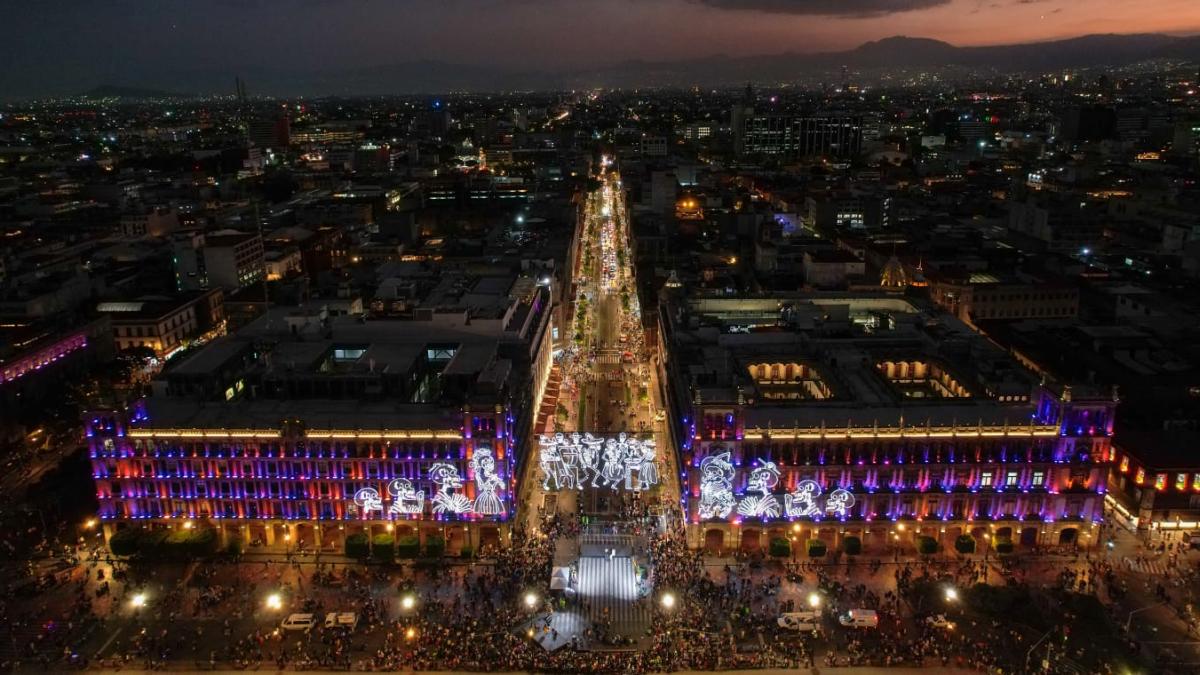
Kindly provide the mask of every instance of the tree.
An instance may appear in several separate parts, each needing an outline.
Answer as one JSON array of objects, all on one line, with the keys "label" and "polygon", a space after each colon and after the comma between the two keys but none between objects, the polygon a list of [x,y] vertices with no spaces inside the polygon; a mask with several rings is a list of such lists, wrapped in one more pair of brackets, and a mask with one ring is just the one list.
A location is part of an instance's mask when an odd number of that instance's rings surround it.
[{"label": "tree", "polygon": [[374,558],[382,562],[390,562],[395,558],[394,541],[394,537],[390,534],[385,533],[376,535],[372,539],[372,554]]},{"label": "tree", "polygon": [[937,553],[939,548],[939,545],[936,539],[928,536],[920,536],[917,540],[917,551],[922,555],[931,555]]},{"label": "tree", "polygon": [[370,546],[368,537],[365,533],[357,532],[347,536],[345,540],[345,554],[349,557],[361,560],[367,558],[370,552]]},{"label": "tree", "polygon": [[848,555],[857,555],[861,553],[862,549],[862,543],[860,538],[856,536],[845,536],[842,540],[842,551]]},{"label": "tree", "polygon": [[135,530],[126,528],[117,531],[109,540],[109,546],[110,550],[114,555],[123,556],[129,556],[133,555],[139,551],[140,537],[140,532]]},{"label": "tree", "polygon": [[957,552],[964,554],[973,554],[976,550],[976,541],[973,536],[964,533],[956,538],[954,546]]},{"label": "tree", "polygon": [[414,559],[419,556],[420,548],[419,538],[416,536],[406,536],[399,539],[397,550],[397,555],[403,559]]},{"label": "tree", "polygon": [[812,558],[816,558],[825,557],[827,550],[827,546],[825,542],[819,539],[811,539],[807,541],[807,548],[808,556]]},{"label": "tree", "polygon": [[440,558],[444,555],[445,549],[445,543],[443,538],[439,536],[431,536],[426,538],[425,555],[429,558]]},{"label": "tree", "polygon": [[788,539],[781,537],[775,537],[770,540],[769,545],[769,556],[777,558],[785,558],[791,556],[791,543]]}]

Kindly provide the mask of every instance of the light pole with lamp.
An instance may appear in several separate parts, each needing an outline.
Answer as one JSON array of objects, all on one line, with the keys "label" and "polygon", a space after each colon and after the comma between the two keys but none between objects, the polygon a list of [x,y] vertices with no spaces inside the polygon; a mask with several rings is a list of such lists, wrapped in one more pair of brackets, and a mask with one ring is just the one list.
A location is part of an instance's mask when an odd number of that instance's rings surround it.
[{"label": "light pole with lamp", "polygon": [[989,557],[991,545],[991,534],[984,531],[983,536],[985,541],[984,562],[984,577],[983,582],[986,586],[988,582],[989,574]]},{"label": "light pole with lamp", "polygon": [[1160,602],[1130,611],[1125,622],[1125,630],[1127,634],[1131,631],[1131,622],[1134,615],[1166,604],[1166,602]]}]

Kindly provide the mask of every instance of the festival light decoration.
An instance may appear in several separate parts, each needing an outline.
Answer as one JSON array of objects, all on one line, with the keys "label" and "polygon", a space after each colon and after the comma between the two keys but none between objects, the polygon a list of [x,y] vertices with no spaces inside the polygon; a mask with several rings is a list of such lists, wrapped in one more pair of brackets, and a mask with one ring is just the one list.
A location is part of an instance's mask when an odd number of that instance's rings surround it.
[{"label": "festival light decoration", "polygon": [[802,517],[812,517],[820,514],[821,510],[817,503],[817,497],[821,496],[822,490],[819,484],[812,480],[804,480],[799,482],[793,492],[784,496],[785,506],[784,512],[788,518]]},{"label": "festival light decoration", "polygon": [[780,473],[775,463],[767,460],[751,471],[746,492],[758,493],[758,496],[747,496],[738,505],[738,513],[744,516],[762,518],[778,518],[781,511],[779,502],[770,491],[778,484]]},{"label": "festival light decoration", "polygon": [[388,513],[406,515],[421,514],[424,509],[424,492],[415,489],[410,480],[400,478],[390,481],[387,491],[393,500]]},{"label": "festival light decoration", "polygon": [[495,472],[495,461],[490,448],[477,448],[471,462],[477,494],[473,509],[475,513],[486,515],[495,515],[504,513],[503,504],[497,493],[503,489],[504,482]]},{"label": "festival light decoration", "polygon": [[622,432],[615,437],[599,438],[589,433],[566,435],[560,432],[552,436],[542,435],[539,439],[539,466],[543,474],[543,489],[547,491],[565,490],[581,490],[588,486],[616,490],[643,491],[657,485],[660,478],[657,462],[657,449],[654,439],[638,440]]},{"label": "festival light decoration", "polygon": [[463,483],[457,467],[449,463],[437,462],[430,467],[428,475],[430,481],[439,486],[432,500],[434,514],[450,513],[455,514],[464,514],[472,511],[474,507],[473,502],[463,494],[454,492],[454,490],[461,488]]},{"label": "festival light decoration", "polygon": [[730,452],[725,452],[704,458],[700,465],[701,474],[700,499],[697,516],[701,519],[727,518],[736,506],[732,490],[732,481],[735,471],[730,459]]}]

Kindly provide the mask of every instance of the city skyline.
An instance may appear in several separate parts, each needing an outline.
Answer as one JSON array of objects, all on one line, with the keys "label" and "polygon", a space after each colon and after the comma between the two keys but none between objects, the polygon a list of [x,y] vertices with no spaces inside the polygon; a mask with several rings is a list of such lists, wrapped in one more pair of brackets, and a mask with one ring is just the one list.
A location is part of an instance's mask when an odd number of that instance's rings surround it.
[{"label": "city skyline", "polygon": [[[1113,0],[1089,1],[1086,14],[1068,0],[859,0],[851,2],[764,0],[675,0],[583,2],[544,0],[382,3],[375,0],[336,2],[329,0],[222,2],[202,5],[172,1],[149,5],[120,1],[99,14],[87,3],[62,1],[20,6],[2,29],[1,53],[8,65],[0,85],[10,98],[77,94],[101,84],[155,87],[200,94],[222,91],[235,73],[248,77],[260,93],[277,95],[350,92],[290,91],[319,76],[333,77],[343,71],[380,69],[399,64],[434,62],[491,70],[550,74],[606,68],[637,61],[668,62],[702,58],[815,53],[848,50],[873,40],[899,35],[936,39],[962,47],[1047,41],[1088,35],[1154,33],[1180,35],[1200,33],[1200,9],[1186,0],[1155,0],[1133,6]],[[573,85],[588,86],[586,71]]]}]

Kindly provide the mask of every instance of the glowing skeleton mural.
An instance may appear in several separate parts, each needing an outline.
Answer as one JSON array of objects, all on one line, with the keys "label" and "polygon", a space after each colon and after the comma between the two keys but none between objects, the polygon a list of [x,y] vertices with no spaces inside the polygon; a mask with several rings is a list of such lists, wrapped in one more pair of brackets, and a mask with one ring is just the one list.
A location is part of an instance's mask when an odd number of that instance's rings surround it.
[{"label": "glowing skeleton mural", "polygon": [[539,466],[543,475],[543,489],[548,491],[564,489],[581,490],[588,486],[616,490],[625,489],[635,491],[647,490],[659,482],[655,439],[635,439],[622,432],[614,438],[598,438],[589,433],[568,435],[557,433],[553,436],[542,435],[539,439]]},{"label": "glowing skeleton mural", "polygon": [[474,512],[483,515],[496,515],[505,513],[503,504],[497,493],[503,489],[504,482],[495,472],[495,461],[491,450],[487,448],[478,448],[471,461],[477,492],[477,496],[474,503]]},{"label": "glowing skeleton mural", "polygon": [[[431,501],[433,514],[505,516],[505,507],[500,493],[504,490],[504,479],[496,472],[496,461],[491,448],[481,447],[476,450],[470,463],[473,472],[477,495],[474,500],[457,491],[464,485],[457,466],[444,462],[438,462],[429,467],[428,478],[437,488]],[[426,501],[424,491],[416,489],[411,480],[404,478],[395,478],[388,483],[387,492],[392,501],[386,510],[391,515],[419,515],[424,512]],[[353,501],[361,515],[369,518],[375,513],[384,511],[384,499],[376,487],[364,487],[354,493]]]},{"label": "glowing skeleton mural", "polygon": [[785,495],[785,507],[784,512],[787,517],[812,517],[818,515],[822,512],[817,503],[817,497],[821,496],[822,490],[819,484],[812,480],[804,480],[799,482],[793,492]]},{"label": "glowing skeleton mural", "polygon": [[354,496],[354,502],[364,515],[368,516],[374,511],[382,511],[383,501],[377,489],[368,487],[358,490]]},{"label": "glowing skeleton mural", "polygon": [[441,462],[431,465],[428,475],[430,481],[439,486],[432,500],[434,514],[444,513],[459,514],[471,512],[474,506],[473,502],[464,494],[452,492],[462,487],[463,483],[457,467],[451,464]]},{"label": "glowing skeleton mural", "polygon": [[778,483],[780,473],[775,463],[768,460],[751,471],[746,491],[760,495],[745,497],[738,505],[738,513],[746,517],[777,518],[780,514],[780,504],[771,491]]},{"label": "glowing skeleton mural", "polygon": [[727,519],[735,509],[739,516],[766,520],[778,518],[820,518],[825,515],[841,519],[847,518],[856,501],[854,496],[848,489],[836,488],[822,499],[823,489],[820,483],[810,479],[800,480],[792,491],[782,495],[782,505],[778,495],[773,492],[780,482],[781,470],[773,461],[759,460],[756,467],[749,470],[746,488],[747,495],[739,500],[735,496],[732,488],[736,470],[731,461],[731,453],[727,451],[705,457],[700,463],[700,497],[696,513],[698,520]]},{"label": "glowing skeleton mural", "polygon": [[424,508],[424,492],[416,490],[409,480],[401,478],[392,480],[389,484],[388,491],[393,501],[388,513],[409,515],[422,513]]},{"label": "glowing skeleton mural", "polygon": [[726,452],[706,457],[702,460],[700,466],[701,473],[700,500],[698,508],[698,517],[702,519],[727,518],[736,506],[732,490],[732,481],[735,471],[730,459],[730,453]]},{"label": "glowing skeleton mural", "polygon": [[825,511],[834,515],[839,518],[845,518],[848,514],[848,510],[855,504],[855,499],[852,493],[847,490],[839,488],[831,492],[826,501]]}]

